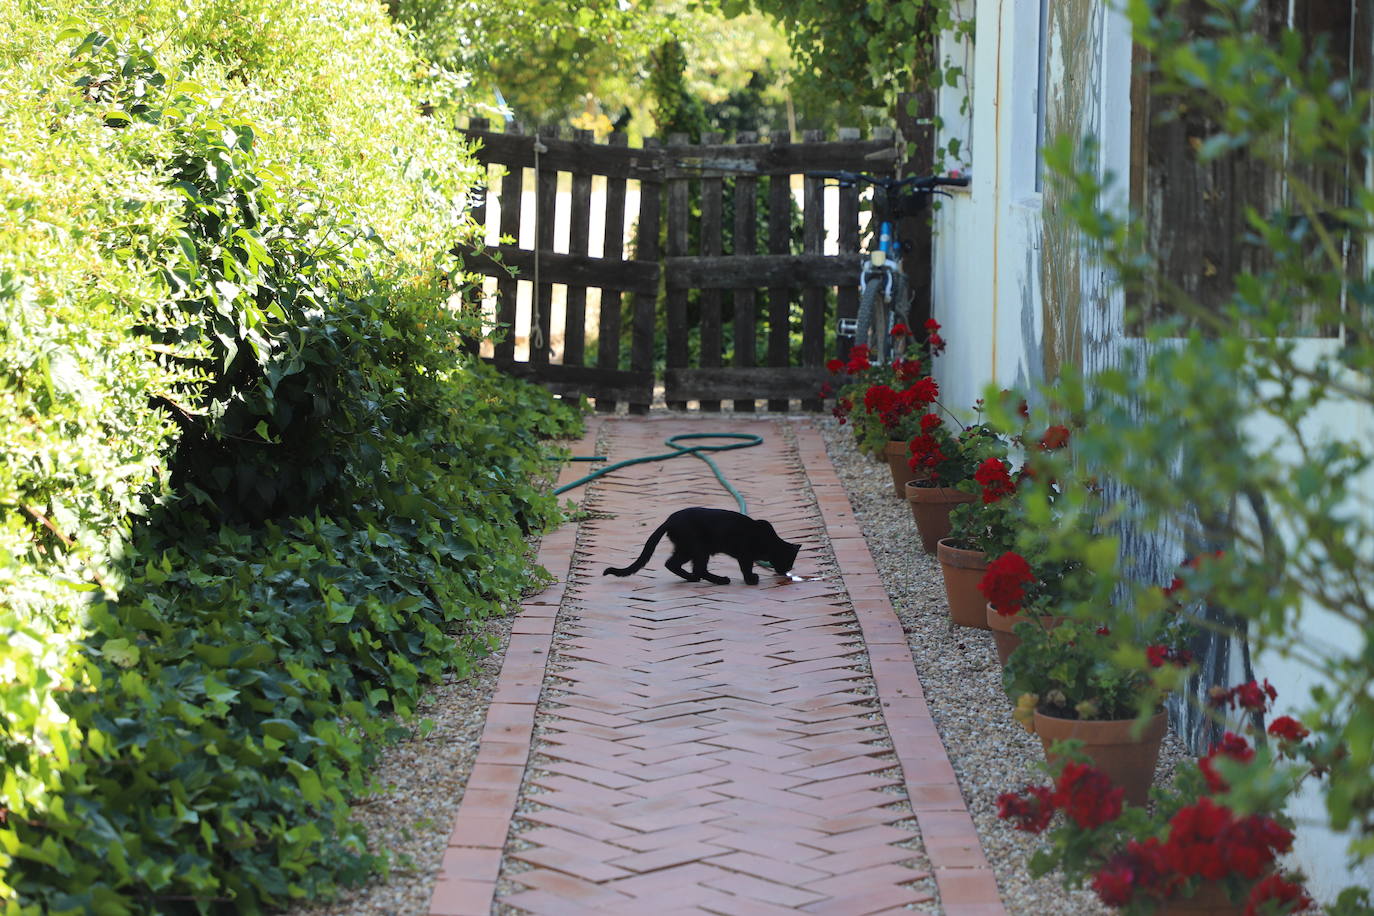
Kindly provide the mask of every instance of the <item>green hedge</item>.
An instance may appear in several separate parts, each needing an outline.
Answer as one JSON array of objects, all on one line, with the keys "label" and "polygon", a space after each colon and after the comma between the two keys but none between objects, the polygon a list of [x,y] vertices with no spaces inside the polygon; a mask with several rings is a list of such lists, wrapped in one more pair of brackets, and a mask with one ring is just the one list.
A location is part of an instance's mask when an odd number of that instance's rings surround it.
[{"label": "green hedge", "polygon": [[530,580],[523,537],[556,519],[555,501],[529,482],[548,464],[542,438],[574,432],[579,418],[544,392],[500,377],[461,356],[463,276],[451,246],[473,236],[461,203],[475,172],[458,138],[420,110],[435,86],[375,3],[267,0],[36,5],[0,0],[0,540],[0,897],[5,913],[251,912],[301,896],[325,896],[376,867],[346,805],[367,787],[366,767],[383,737],[412,711],[427,680],[467,668],[483,647],[464,624],[501,610]]}]

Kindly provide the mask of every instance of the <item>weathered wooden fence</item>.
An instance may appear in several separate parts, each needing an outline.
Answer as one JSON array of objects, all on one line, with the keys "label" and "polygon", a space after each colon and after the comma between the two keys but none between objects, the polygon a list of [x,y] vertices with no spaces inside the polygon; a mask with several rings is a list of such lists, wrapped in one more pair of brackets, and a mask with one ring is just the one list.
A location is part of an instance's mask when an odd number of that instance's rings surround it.
[{"label": "weathered wooden fence", "polygon": [[[568,140],[550,129],[526,135],[516,125],[497,133],[475,120],[466,133],[479,144],[478,160],[499,169],[499,236],[520,239],[526,169],[534,171],[533,248],[509,243],[490,246],[469,266],[497,280],[495,321],[513,328],[491,354],[497,367],[544,384],[557,393],[588,395],[602,411],[626,401],[634,412],[646,411],[653,398],[656,354],[667,363],[662,382],[669,406],[698,402],[703,410],[718,410],[722,400],[734,400],[735,410],[753,410],[760,399],[772,410],[787,410],[791,400],[801,399],[803,409],[820,410],[817,388],[825,381],[827,328],[856,312],[859,263],[859,190],[842,188],[838,193],[837,253],[825,254],[826,197],[820,180],[802,176],[807,171],[846,169],[890,174],[896,155],[890,131],[863,140],[855,130],[842,130],[834,141],[810,131],[794,144],[788,134],[741,134],[732,144],[710,135],[698,146],[676,137],[630,149],[621,135],[602,145],[582,131]],[[570,174],[567,251],[554,250],[559,173]],[[595,355],[588,352],[587,289],[601,290]],[[633,258],[625,258],[627,186],[637,192],[639,204],[633,227]],[[562,346],[554,352],[554,285],[565,285]],[[517,282],[532,282],[531,309],[517,328]],[[601,256],[588,254],[594,206],[605,229]],[[516,360],[516,338],[529,341],[527,360]],[[622,354],[621,338],[628,319],[629,354]],[[803,191],[798,227],[794,182]],[[604,179],[604,189],[593,195],[593,177]],[[796,354],[792,334],[800,331],[801,348]]]}]

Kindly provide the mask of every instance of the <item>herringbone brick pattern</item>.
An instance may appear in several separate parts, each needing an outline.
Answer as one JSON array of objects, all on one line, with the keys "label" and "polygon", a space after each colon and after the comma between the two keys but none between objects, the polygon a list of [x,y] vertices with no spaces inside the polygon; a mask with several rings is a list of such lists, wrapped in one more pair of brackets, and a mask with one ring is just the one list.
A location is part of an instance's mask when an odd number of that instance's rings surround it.
[{"label": "herringbone brick pattern", "polygon": [[[783,538],[804,543],[792,579],[762,573],[761,585],[745,586],[729,557],[717,557],[712,571],[732,578],[730,586],[686,582],[663,569],[667,543],[645,569],[630,578],[602,577],[605,565],[628,565],[666,514],[689,505],[735,507],[704,465],[690,457],[627,469],[596,483],[582,505],[596,516],[581,523],[554,629],[553,605],[528,605],[512,643],[473,777],[467,790],[432,910],[434,914],[484,912],[494,904],[530,913],[719,914],[916,912],[939,891],[950,916],[1003,912],[911,668],[901,628],[887,605],[832,472],[814,433],[791,446],[780,423],[765,421],[716,422],[710,430],[761,432],[765,445],[717,455],[724,474],[744,493],[751,515],[771,520]],[[611,460],[661,452],[667,423],[612,420]],[[513,828],[500,847],[494,839],[514,810]],[[833,548],[825,540],[827,521],[840,529]],[[854,578],[836,573],[840,569],[869,564]],[[533,741],[527,770],[520,742]]]}]

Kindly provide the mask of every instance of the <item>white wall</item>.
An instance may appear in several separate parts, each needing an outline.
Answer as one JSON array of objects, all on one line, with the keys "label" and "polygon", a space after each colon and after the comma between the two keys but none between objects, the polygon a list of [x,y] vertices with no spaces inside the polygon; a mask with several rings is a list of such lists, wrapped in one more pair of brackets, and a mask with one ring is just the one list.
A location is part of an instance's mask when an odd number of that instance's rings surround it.
[{"label": "white wall", "polygon": [[[1041,196],[1035,189],[1036,86],[1040,0],[980,0],[976,3],[971,126],[958,112],[964,89],[943,90],[939,114],[951,130],[972,129],[972,182],[969,190],[945,201],[935,220],[933,311],[949,347],[935,365],[945,404],[958,412],[967,411],[991,381],[1004,386],[1037,381],[1039,362],[1034,350],[1039,334],[1038,304],[1029,294],[1036,289]],[[949,57],[965,53],[950,41],[944,51]]]},{"label": "white wall", "polygon": [[[1310,890],[1318,900],[1331,900],[1341,888],[1353,884],[1374,888],[1374,860],[1352,870],[1344,854],[1348,837],[1335,834],[1324,825],[1327,819],[1319,785],[1311,781],[1287,811],[1299,824],[1291,863],[1308,874]],[[1271,651],[1255,655],[1256,676],[1269,679],[1279,692],[1275,715],[1299,715],[1312,687],[1330,683],[1328,678],[1308,665]],[[1326,659],[1348,658],[1363,653],[1372,636],[1322,608],[1308,605],[1302,615],[1307,652]],[[1355,442],[1365,446],[1374,440],[1374,416],[1367,408],[1329,403],[1314,411],[1302,431],[1309,441],[1335,440]],[[1253,417],[1245,430],[1258,450],[1270,452],[1282,460],[1295,462],[1301,458],[1290,431],[1267,417]],[[1341,344],[1339,340],[1309,340],[1299,343],[1295,358],[1309,365]],[[1347,511],[1369,517],[1371,506],[1367,494],[1374,491],[1374,471],[1367,471]],[[1290,536],[1285,539],[1290,551],[1301,551],[1303,545]]]},{"label": "white wall", "polygon": [[[1047,197],[1036,188],[1036,132],[1041,0],[969,0],[977,29],[973,52],[971,119],[958,114],[963,89],[944,89],[938,109],[948,131],[972,131],[971,188],[946,201],[936,217],[932,309],[950,346],[935,366],[947,407],[966,410],[988,385],[1030,387],[1043,381],[1042,241]],[[1084,115],[1087,131],[1100,142],[1102,171],[1120,176],[1118,204],[1124,206],[1125,182],[1130,163],[1130,91],[1132,46],[1128,22],[1099,2],[1092,10],[1095,71],[1072,86],[1065,78],[1066,49],[1051,39],[1048,50],[1047,104],[1067,103],[1064,93],[1095,93]],[[1327,817],[1315,789],[1296,800],[1289,813],[1299,821],[1297,847],[1289,864],[1306,872],[1317,899],[1330,901],[1338,889],[1353,883],[1374,887],[1374,864],[1352,872],[1346,863],[1345,840],[1322,827]],[[1121,347],[1134,345],[1123,337],[1122,301],[1098,265],[1086,257],[1071,266],[1079,277],[1085,369],[1094,370],[1113,364]],[[1298,709],[1320,676],[1272,653],[1255,658],[1257,676],[1271,680],[1280,692],[1280,715]],[[1335,408],[1313,419],[1314,432],[1325,429],[1374,441],[1374,416]],[[1304,623],[1334,645],[1342,644],[1341,625],[1327,615],[1312,613]],[[943,50],[948,58],[964,54],[951,40]],[[1344,645],[1363,646],[1361,634],[1350,634]],[[1271,433],[1258,421],[1253,432],[1261,436]]]}]

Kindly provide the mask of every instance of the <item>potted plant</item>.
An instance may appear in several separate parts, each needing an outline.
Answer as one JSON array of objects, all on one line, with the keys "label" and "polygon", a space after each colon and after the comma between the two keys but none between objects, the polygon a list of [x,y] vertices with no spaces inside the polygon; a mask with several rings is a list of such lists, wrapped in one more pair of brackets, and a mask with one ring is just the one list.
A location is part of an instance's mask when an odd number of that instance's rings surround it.
[{"label": "potted plant", "polygon": [[1006,458],[991,456],[983,461],[974,473],[974,480],[980,490],[973,501],[954,506],[949,515],[950,533],[937,541],[937,558],[940,563],[952,620],[957,625],[987,628],[986,601],[979,589],[979,584],[988,566],[989,557],[1002,555],[1014,546],[1021,514],[1016,495],[1016,479]]},{"label": "potted plant", "polygon": [[[1064,758],[1050,767],[1054,782],[998,796],[998,811],[1015,829],[1048,836],[1049,845],[1033,854],[1029,868],[1035,878],[1060,869],[1066,886],[1089,884],[1103,903],[1127,914],[1160,914],[1166,916],[1229,916],[1294,913],[1309,909],[1314,904],[1301,885],[1301,878],[1278,871],[1276,857],[1292,848],[1293,824],[1281,813],[1285,802],[1303,780],[1319,771],[1314,750],[1302,743],[1308,732],[1298,721],[1286,716],[1274,719],[1266,730],[1250,729],[1251,740],[1231,732],[1194,766],[1180,766],[1170,787],[1154,789],[1152,810],[1130,801],[1105,773],[1077,759]],[[1260,715],[1275,695],[1272,689],[1253,682],[1222,692],[1222,701],[1241,705],[1248,717]],[[1252,766],[1271,770],[1264,795],[1249,794],[1232,808],[1229,779]],[[1306,759],[1303,765],[1284,765],[1287,760]]]},{"label": "potted plant", "polygon": [[989,562],[976,587],[984,602],[981,608],[987,626],[992,632],[1000,664],[1005,666],[1012,652],[1019,646],[1021,639],[1017,632],[1018,625],[1025,623],[1044,629],[1054,628],[1068,619],[1064,609],[1089,597],[1090,591],[1081,565],[1073,561],[1054,561],[1039,555],[1038,551],[1027,549],[1028,558],[1015,551],[1006,551]]},{"label": "potted plant", "polygon": [[1015,626],[1021,641],[1005,662],[1003,677],[1004,689],[1017,705],[1013,716],[1039,736],[1048,761],[1054,762],[1061,756],[1054,743],[1071,738],[1082,742],[1082,751],[1122,789],[1133,804],[1144,804],[1152,780],[1160,746],[1168,724],[1162,708],[1153,703],[1140,715],[1142,698],[1158,695],[1151,667],[1189,667],[1192,653],[1182,648],[1191,630],[1180,614],[1155,614],[1155,625],[1144,632],[1146,664],[1137,666],[1120,657],[1107,627],[1075,617],[1050,628],[1026,621]]},{"label": "potted plant", "polygon": [[[832,413],[843,423],[851,423],[859,451],[886,459],[892,475],[895,495],[903,498],[905,482],[925,476],[924,472],[912,469],[907,460],[907,442],[918,432],[919,419],[938,395],[938,384],[926,371],[932,356],[944,348],[944,340],[938,335],[939,324],[932,319],[926,323],[927,338],[919,344],[905,324],[896,324],[892,330],[895,358],[889,365],[873,363],[867,346],[852,347],[847,360],[833,359],[826,364],[831,374],[846,379],[836,393],[837,401]],[[823,396],[832,393],[823,389]]]},{"label": "potted plant", "polygon": [[908,442],[911,469],[927,471],[927,479],[908,482],[905,490],[925,551],[934,554],[940,539],[948,536],[951,530],[950,513],[957,504],[974,502],[978,497],[974,474],[987,458],[1005,456],[1007,445],[989,425],[982,423],[961,427],[957,433],[951,430],[937,412],[927,412],[918,419],[919,432]]}]

